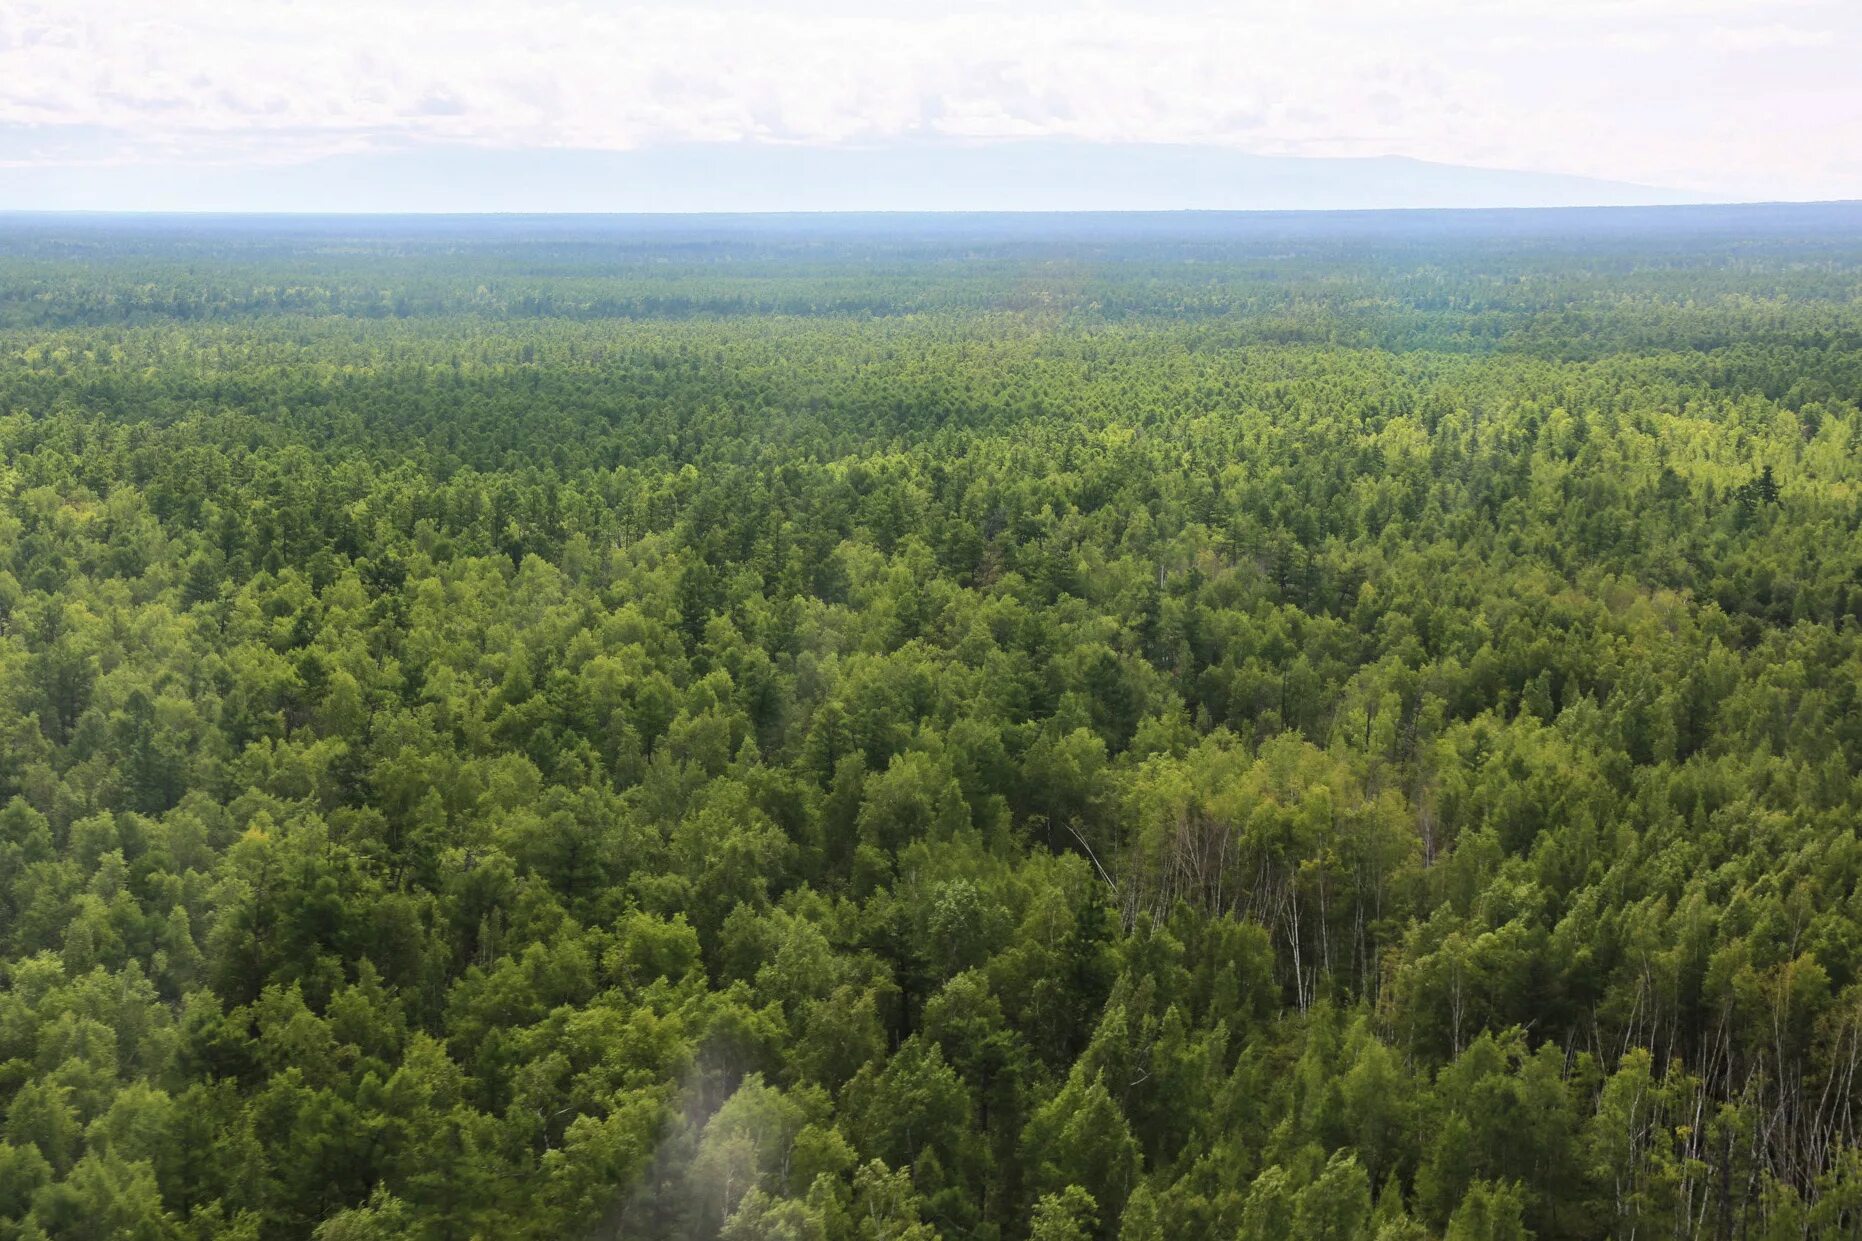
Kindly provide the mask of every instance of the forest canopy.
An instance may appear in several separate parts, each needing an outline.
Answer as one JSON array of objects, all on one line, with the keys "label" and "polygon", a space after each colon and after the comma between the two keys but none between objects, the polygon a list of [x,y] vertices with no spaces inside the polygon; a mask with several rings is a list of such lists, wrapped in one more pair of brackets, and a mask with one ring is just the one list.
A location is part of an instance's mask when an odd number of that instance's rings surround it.
[{"label": "forest canopy", "polygon": [[1862,206],[1320,215],[491,218],[0,217],[0,1241],[723,1237],[735,1241],[1170,1241],[1855,1236],[1862,1217]]}]

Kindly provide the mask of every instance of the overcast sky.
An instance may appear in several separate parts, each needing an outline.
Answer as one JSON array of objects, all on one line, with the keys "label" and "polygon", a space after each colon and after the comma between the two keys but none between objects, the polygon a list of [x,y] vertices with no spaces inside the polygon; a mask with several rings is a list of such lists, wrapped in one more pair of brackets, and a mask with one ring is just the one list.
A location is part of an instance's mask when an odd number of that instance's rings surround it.
[{"label": "overcast sky", "polygon": [[440,148],[628,150],[712,141],[829,146],[1063,138],[1126,143],[1201,144],[1279,156],[1401,155],[1455,164],[1593,176],[1731,198],[1862,198],[1862,0],[1306,0],[1208,5],[1171,0],[926,4],[792,0],[755,4],[467,0],[0,0],[0,185],[34,167],[87,165],[97,177],[122,164],[264,166],[342,154]]}]

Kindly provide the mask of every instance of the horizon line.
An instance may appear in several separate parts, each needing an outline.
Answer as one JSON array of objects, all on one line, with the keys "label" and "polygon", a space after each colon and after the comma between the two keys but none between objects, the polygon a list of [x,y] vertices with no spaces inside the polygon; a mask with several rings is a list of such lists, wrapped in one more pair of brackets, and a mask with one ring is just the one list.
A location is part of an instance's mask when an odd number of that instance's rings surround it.
[{"label": "horizon line", "polygon": [[0,206],[0,218],[28,216],[121,218],[261,218],[282,219],[366,218],[507,219],[542,218],[721,218],[975,216],[1255,216],[1471,213],[1691,211],[1744,207],[1819,207],[1862,206],[1862,197],[1820,199],[1730,199],[1665,203],[1611,203],[1312,207],[992,208],[852,208],[637,210],[538,209],[534,210],[414,209],[348,209],[300,210],[221,208],[35,207]]}]

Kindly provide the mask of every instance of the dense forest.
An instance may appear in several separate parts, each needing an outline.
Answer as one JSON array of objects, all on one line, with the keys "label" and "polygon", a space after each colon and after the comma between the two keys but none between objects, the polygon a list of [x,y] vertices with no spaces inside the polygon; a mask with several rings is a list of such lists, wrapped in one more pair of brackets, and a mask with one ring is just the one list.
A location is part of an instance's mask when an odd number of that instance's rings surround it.
[{"label": "dense forest", "polygon": [[0,1240],[623,1238],[749,1241],[1361,1241],[1858,1236],[1862,1211],[1862,206],[1309,216],[402,219],[0,217]]}]

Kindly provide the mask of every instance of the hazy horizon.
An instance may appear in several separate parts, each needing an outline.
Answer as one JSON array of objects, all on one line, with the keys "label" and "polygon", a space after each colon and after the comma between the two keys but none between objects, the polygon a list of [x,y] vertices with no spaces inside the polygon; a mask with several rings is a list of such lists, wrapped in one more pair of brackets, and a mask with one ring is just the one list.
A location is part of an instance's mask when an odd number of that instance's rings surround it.
[{"label": "hazy horizon", "polygon": [[11,170],[0,182],[0,209],[122,211],[125,201],[144,211],[396,213],[717,213],[993,211],[1318,210],[1660,205],[1716,201],[1684,191],[1583,177],[1450,165],[1397,157],[1344,158],[1270,157],[1186,144],[1100,144],[1059,139],[986,144],[910,144],[848,148],[699,144],[626,152],[445,149],[329,156],[301,164],[259,168],[211,165],[186,170],[160,165]]}]

